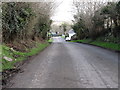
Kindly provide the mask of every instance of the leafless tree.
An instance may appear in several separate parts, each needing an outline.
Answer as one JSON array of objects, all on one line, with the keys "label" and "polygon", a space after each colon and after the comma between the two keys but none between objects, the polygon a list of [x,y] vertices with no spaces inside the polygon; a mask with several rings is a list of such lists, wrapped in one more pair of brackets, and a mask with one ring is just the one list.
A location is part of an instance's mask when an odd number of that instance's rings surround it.
[{"label": "leafless tree", "polygon": [[84,22],[86,27],[87,27],[91,35],[93,32],[93,22],[92,18],[95,14],[96,11],[106,4],[106,2],[102,1],[96,1],[98,2],[93,1],[89,0],[91,1],[86,1],[75,0],[73,1],[73,5],[74,5],[76,9],[76,13],[77,13],[75,17],[76,19],[76,21],[82,19],[83,19]]}]

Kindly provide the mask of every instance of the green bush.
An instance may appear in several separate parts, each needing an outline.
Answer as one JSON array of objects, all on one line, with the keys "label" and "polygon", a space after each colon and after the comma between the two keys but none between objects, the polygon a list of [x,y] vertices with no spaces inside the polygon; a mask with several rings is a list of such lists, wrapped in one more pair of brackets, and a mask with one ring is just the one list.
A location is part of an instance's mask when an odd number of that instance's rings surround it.
[{"label": "green bush", "polygon": [[32,11],[28,3],[20,3],[14,2],[10,2],[8,3],[3,3],[2,8],[2,24],[3,38],[3,42],[6,42],[14,40],[16,38],[20,38],[18,39],[22,38],[21,39],[25,37],[23,36],[27,34],[25,27],[29,22],[30,18],[32,15]]}]

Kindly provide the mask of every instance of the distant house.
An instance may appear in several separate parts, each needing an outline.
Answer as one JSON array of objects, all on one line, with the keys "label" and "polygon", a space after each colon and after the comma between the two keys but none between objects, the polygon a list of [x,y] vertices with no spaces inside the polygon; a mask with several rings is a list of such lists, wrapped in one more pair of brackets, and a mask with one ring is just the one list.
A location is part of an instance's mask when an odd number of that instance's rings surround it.
[{"label": "distant house", "polygon": [[70,38],[74,35],[76,34],[73,29],[72,29],[68,31],[68,34]]}]

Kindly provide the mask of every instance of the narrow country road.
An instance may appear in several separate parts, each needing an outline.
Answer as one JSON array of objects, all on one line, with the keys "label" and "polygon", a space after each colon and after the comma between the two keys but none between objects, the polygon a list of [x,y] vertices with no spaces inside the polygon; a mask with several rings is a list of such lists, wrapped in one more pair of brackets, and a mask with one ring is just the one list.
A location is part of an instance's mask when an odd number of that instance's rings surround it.
[{"label": "narrow country road", "polygon": [[98,47],[82,44],[75,43],[69,42],[65,42],[63,38],[59,37],[54,37],[54,42],[48,47],[43,51],[27,64],[24,67],[24,72],[20,73],[19,73],[11,80],[12,86],[9,87],[13,88],[117,88],[118,86],[118,54],[114,52],[109,51]]}]

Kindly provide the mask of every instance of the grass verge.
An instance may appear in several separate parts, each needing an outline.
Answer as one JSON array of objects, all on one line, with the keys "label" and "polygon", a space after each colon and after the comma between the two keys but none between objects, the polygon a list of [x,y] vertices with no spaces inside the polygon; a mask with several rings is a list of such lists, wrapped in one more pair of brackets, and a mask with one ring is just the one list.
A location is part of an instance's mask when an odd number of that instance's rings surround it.
[{"label": "grass verge", "polygon": [[65,38],[65,36],[61,36],[61,38]]},{"label": "grass verge", "polygon": [[2,71],[7,69],[11,69],[15,68],[15,63],[19,62],[23,60],[26,60],[28,58],[26,57],[32,56],[36,54],[42,50],[50,44],[48,43],[36,43],[36,47],[35,47],[31,49],[27,52],[22,52],[16,51],[12,48],[10,48],[5,45],[0,45],[0,52],[1,50],[0,55],[1,53],[0,57],[1,55],[2,57],[0,60],[1,63],[2,61],[2,68],[0,68],[0,72],[2,72]]},{"label": "grass verge", "polygon": [[53,41],[53,39],[51,38],[47,41],[50,43],[54,42]]},{"label": "grass verge", "polygon": [[114,43],[110,42],[105,42],[99,41],[95,40],[97,41],[93,41],[90,39],[85,39],[81,40],[74,40],[70,42],[79,42],[83,43],[90,44],[102,47],[114,50],[120,51],[120,49],[119,44]]}]

